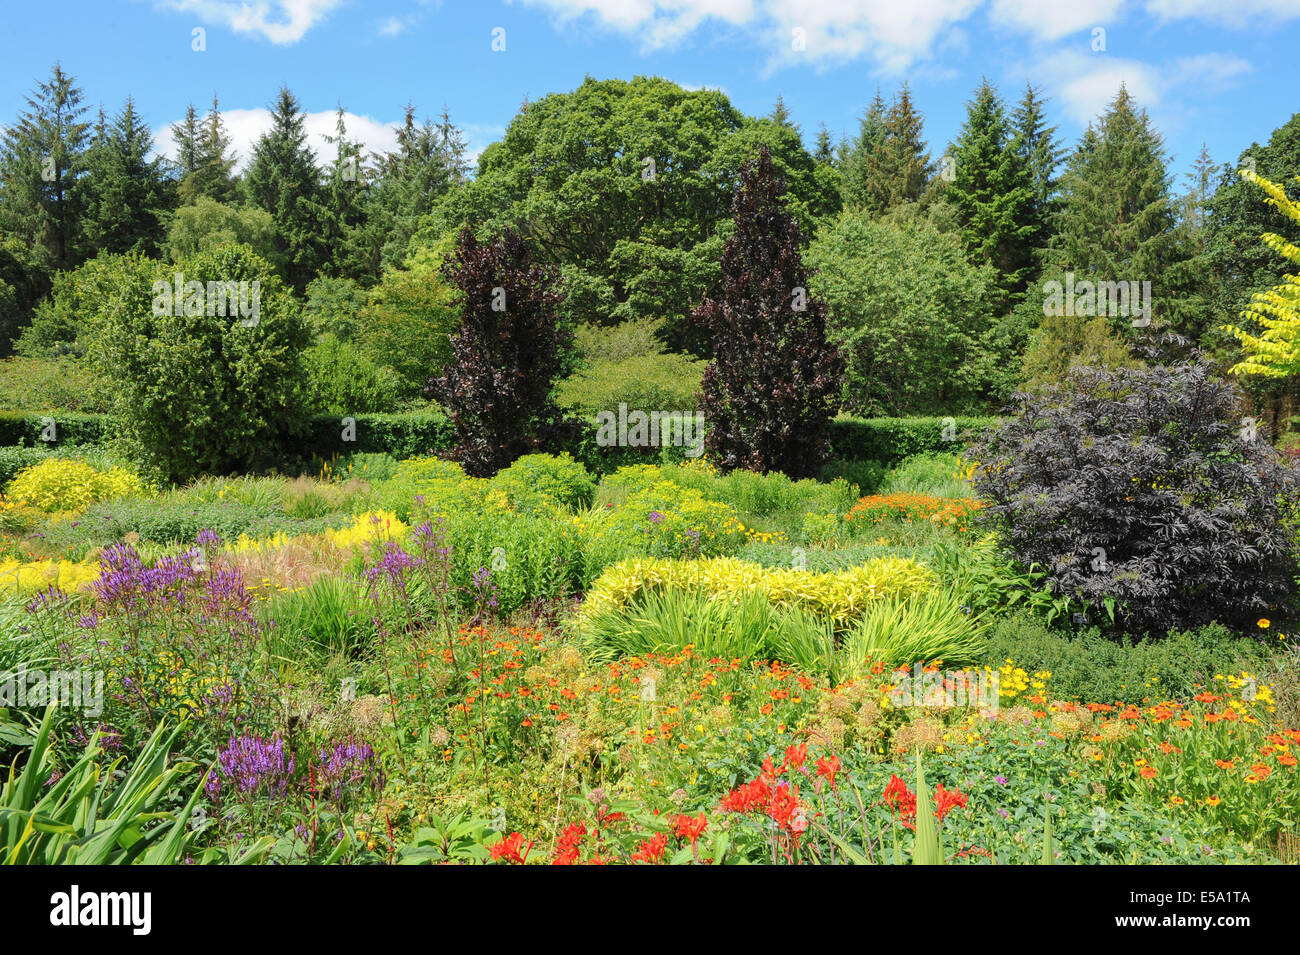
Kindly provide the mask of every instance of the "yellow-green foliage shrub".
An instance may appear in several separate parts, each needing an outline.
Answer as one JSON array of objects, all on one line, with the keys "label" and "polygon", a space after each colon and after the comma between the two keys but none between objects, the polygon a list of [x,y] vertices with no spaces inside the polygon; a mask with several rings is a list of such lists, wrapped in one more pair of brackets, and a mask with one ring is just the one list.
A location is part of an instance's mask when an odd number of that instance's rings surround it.
[{"label": "yellow-green foliage shrub", "polygon": [[139,476],[124,468],[115,467],[100,471],[83,462],[71,459],[56,459],[50,458],[22,471],[14,478],[9,487],[9,499],[48,512],[79,511],[99,501],[145,493],[146,486]]},{"label": "yellow-green foliage shrub", "polygon": [[614,538],[625,543],[631,551],[658,557],[702,556],[709,557],[725,554],[744,543],[746,538],[745,528],[734,508],[722,502],[708,500],[698,491],[663,479],[630,492],[623,503],[610,508],[598,508],[591,513],[591,520],[586,529],[589,534]]},{"label": "yellow-green foliage shrub", "polygon": [[54,585],[70,593],[87,588],[89,584],[100,578],[99,560],[72,561],[44,560],[25,562],[14,559],[0,560],[0,592],[15,593],[25,593],[44,589]]},{"label": "yellow-green foliage shrub", "polygon": [[490,479],[491,489],[504,491],[511,509],[529,511],[556,509],[575,511],[590,508],[594,498],[596,485],[587,468],[566,452],[557,456],[548,454],[531,454],[522,456]]},{"label": "yellow-green foliage shrub", "polygon": [[[457,463],[430,456],[421,456],[401,461],[393,477],[379,486],[371,497],[367,506],[374,510],[390,510],[403,520],[409,520],[416,496],[422,498],[428,514],[445,516],[464,511],[481,509],[488,497],[490,489],[488,480],[469,477]],[[503,507],[506,499],[505,493],[497,493],[495,503]]]},{"label": "yellow-green foliage shrub", "polygon": [[862,615],[874,602],[888,598],[904,598],[932,591],[938,580],[929,569],[909,558],[879,557],[838,572],[822,573],[783,568],[766,568],[756,563],[729,558],[697,560],[629,559],[606,569],[588,592],[578,618],[583,621],[605,611],[621,609],[647,592],[661,592],[671,588],[728,600],[762,592],[775,607],[797,609],[829,619],[839,629]]}]

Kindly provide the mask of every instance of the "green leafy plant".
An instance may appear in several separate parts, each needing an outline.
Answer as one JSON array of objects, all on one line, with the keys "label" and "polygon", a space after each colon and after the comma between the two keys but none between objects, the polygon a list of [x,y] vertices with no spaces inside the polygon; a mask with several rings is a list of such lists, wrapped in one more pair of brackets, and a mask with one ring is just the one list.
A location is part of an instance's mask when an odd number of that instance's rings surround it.
[{"label": "green leafy plant", "polygon": [[[174,796],[177,783],[197,768],[192,762],[168,763],[169,751],[182,730],[180,725],[168,730],[159,725],[142,746],[131,765],[117,778],[125,757],[119,757],[104,767],[99,761],[104,755],[99,736],[91,740],[75,764],[62,773],[50,739],[57,709],[49,707],[19,773],[16,760],[0,792],[0,832],[4,832],[3,857],[4,864],[42,865],[177,864],[193,849],[194,835],[187,824],[203,790],[197,786],[179,812],[168,812],[160,806]],[[243,849],[236,861],[253,862],[270,848],[271,839],[262,837]],[[201,861],[216,861],[218,854],[209,854]]]}]

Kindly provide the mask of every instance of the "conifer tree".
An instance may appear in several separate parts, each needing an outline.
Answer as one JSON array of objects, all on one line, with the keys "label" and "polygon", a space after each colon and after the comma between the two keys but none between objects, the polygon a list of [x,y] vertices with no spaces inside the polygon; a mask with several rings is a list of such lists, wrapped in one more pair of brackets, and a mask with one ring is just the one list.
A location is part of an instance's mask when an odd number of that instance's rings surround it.
[{"label": "conifer tree", "polygon": [[1163,139],[1123,85],[1113,101],[1096,123],[1089,126],[1071,157],[1060,183],[1061,202],[1048,254],[1050,264],[1058,270],[1071,270],[1104,280],[1149,280],[1156,282],[1172,260],[1175,216]]},{"label": "conifer tree", "polygon": [[252,203],[272,215],[277,231],[277,255],[284,262],[287,280],[300,293],[315,275],[323,258],[320,231],[321,212],[319,175],[313,150],[308,146],[304,114],[297,99],[287,87],[282,87],[272,110],[272,126],[256,143],[244,182],[245,191]]},{"label": "conifer tree", "polygon": [[185,118],[169,127],[175,149],[175,157],[174,162],[182,182],[196,171],[199,166],[202,134],[201,125],[195,106],[192,102],[187,105]]},{"label": "conifer tree", "polygon": [[367,270],[364,254],[358,254],[358,245],[365,241],[358,235],[364,226],[367,190],[366,177],[367,172],[363,165],[362,142],[349,139],[343,107],[337,109],[334,135],[325,137],[326,141],[335,147],[335,156],[327,172],[323,202],[325,213],[323,228],[329,259],[324,268],[332,274],[355,279],[364,278]]},{"label": "conifer tree", "polygon": [[1050,239],[1052,219],[1055,207],[1055,195],[1058,185],[1057,172],[1063,154],[1056,135],[1057,127],[1048,125],[1045,110],[1045,101],[1035,87],[1027,83],[1025,92],[1012,117],[1011,126],[1017,152],[1027,169],[1033,187],[1033,202],[1031,214],[1034,231],[1030,241],[1040,262]]},{"label": "conifer tree", "polygon": [[1023,290],[1033,271],[1035,226],[1033,219],[1034,187],[1030,172],[1011,133],[1003,104],[995,89],[985,79],[968,105],[967,117],[950,152],[953,163],[953,176],[945,191],[945,198],[953,205],[969,261],[976,265],[988,263],[997,270],[1002,307],[1017,293]]},{"label": "conifer tree", "polygon": [[[190,205],[200,196],[206,196],[222,203],[230,203],[236,198],[237,187],[233,172],[237,158],[230,152],[231,138],[227,133],[220,112],[217,98],[214,93],[212,105],[207,117],[195,127],[197,139],[194,145],[193,167],[181,183],[181,201]],[[187,112],[187,128],[191,117]]]},{"label": "conifer tree", "polygon": [[789,111],[784,102],[782,95],[778,94],[776,102],[768,118],[776,124],[794,130],[796,133],[800,132],[799,126],[792,121]]},{"label": "conifer tree", "polygon": [[820,126],[813,154],[814,159],[818,164],[832,166],[836,164],[837,160],[833,143],[829,131],[823,121]]},{"label": "conifer tree", "polygon": [[85,197],[79,182],[86,170],[86,153],[91,137],[90,124],[84,120],[83,92],[57,62],[48,79],[38,85],[15,122],[5,128],[0,145],[0,231],[22,243],[32,264],[43,271],[74,268],[85,257],[83,210]]},{"label": "conifer tree", "polygon": [[842,196],[845,207],[860,207],[866,203],[868,187],[868,160],[882,148],[884,139],[885,104],[878,87],[874,99],[861,117],[857,138],[841,145]]},{"label": "conifer tree", "polygon": [[161,160],[149,156],[153,146],[152,134],[137,112],[132,98],[128,97],[122,109],[110,124],[101,119],[94,143],[88,154],[88,175],[83,179],[87,246],[97,252],[157,254],[164,239],[164,219],[173,202],[173,187],[164,174]]}]

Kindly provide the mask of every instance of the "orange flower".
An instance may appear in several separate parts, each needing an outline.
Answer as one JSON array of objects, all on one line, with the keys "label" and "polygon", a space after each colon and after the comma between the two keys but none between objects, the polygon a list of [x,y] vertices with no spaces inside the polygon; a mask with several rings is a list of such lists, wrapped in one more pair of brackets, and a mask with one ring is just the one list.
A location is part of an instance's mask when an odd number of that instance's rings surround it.
[{"label": "orange flower", "polygon": [[1140,774],[1143,778],[1152,779],[1158,775],[1156,768],[1149,767],[1144,767],[1140,770]]},{"label": "orange flower", "polygon": [[1222,800],[1216,795],[1206,797],[1205,804],[1212,807],[1218,806]]}]

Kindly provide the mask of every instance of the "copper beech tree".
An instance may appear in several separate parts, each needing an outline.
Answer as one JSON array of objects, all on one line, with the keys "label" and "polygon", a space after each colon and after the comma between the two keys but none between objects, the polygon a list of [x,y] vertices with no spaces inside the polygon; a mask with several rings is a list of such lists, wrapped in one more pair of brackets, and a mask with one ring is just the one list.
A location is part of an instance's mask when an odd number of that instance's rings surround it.
[{"label": "copper beech tree", "polygon": [[732,207],[735,228],[722,253],[722,294],[708,299],[692,313],[711,339],[714,360],[704,372],[699,403],[706,419],[706,451],[725,470],[743,468],[763,472],[779,471],[797,477],[815,474],[830,454],[829,421],[837,409],[844,363],[839,351],[826,340],[826,304],[808,293],[808,271],[802,266],[800,229],[781,201],[785,186],[765,146],[743,169]]},{"label": "copper beech tree", "polygon": [[556,308],[562,298],[554,289],[553,270],[533,262],[523,237],[509,228],[491,242],[479,242],[467,225],[460,234],[456,251],[443,268],[447,278],[460,292],[461,326],[451,337],[452,358],[441,377],[430,382],[429,392],[446,408],[459,441],[452,454],[472,476],[490,476],[525,453],[545,449],[558,435],[562,417],[551,395],[571,333],[558,323]]}]

